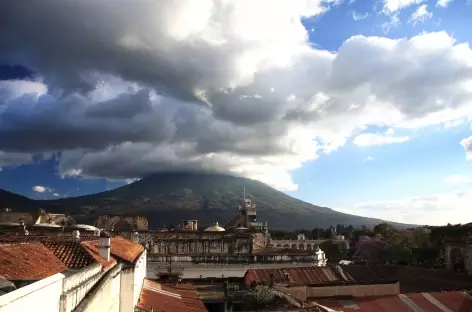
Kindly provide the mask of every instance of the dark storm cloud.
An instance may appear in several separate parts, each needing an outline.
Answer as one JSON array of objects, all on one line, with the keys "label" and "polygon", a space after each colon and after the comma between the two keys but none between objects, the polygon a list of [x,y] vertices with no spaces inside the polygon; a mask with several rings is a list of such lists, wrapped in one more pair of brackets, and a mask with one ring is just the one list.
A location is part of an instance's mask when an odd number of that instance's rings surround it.
[{"label": "dark storm cloud", "polygon": [[429,113],[455,109],[459,117],[469,113],[471,90],[464,85],[472,76],[470,66],[472,51],[466,45],[458,45],[445,33],[424,34],[410,39],[393,40],[386,38],[356,36],[346,41],[336,53],[316,49],[309,43],[300,18],[322,13],[324,5],[333,1],[274,1],[250,3],[241,0],[231,1],[184,0],[166,1],[110,1],[30,1],[0,0],[0,64],[20,64],[38,74],[27,81],[0,81],[0,151],[28,163],[28,153],[61,152],[59,168],[62,174],[119,178],[134,178],[167,168],[178,168],[232,172],[261,179],[270,176],[267,182],[294,188],[288,173],[304,162],[316,158],[320,142],[329,147],[339,147],[354,133],[369,124],[398,126],[410,121],[430,124]]}]

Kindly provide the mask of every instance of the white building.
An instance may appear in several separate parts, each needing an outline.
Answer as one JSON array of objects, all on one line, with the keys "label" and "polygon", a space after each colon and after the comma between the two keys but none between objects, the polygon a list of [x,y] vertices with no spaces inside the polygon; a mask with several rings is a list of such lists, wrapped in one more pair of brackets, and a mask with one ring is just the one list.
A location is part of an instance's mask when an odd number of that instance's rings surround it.
[{"label": "white building", "polygon": [[138,302],[146,272],[146,252],[143,246],[137,243],[120,237],[112,238],[103,232],[98,236],[80,237],[76,231],[75,236],[0,236],[0,312],[14,312],[34,310],[41,312],[69,312],[73,311],[96,312],[133,312]]}]

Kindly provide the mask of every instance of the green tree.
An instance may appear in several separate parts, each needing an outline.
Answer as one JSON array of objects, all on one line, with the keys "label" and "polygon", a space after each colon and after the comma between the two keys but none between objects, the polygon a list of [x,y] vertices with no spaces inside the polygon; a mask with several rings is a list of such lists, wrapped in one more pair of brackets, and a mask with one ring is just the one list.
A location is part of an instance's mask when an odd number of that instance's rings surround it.
[{"label": "green tree", "polygon": [[243,296],[244,304],[246,309],[261,309],[266,308],[275,302],[275,296],[270,287],[262,285],[258,285],[244,293]]},{"label": "green tree", "polygon": [[334,243],[330,240],[329,240],[320,244],[320,249],[324,251],[327,259],[331,262],[333,263],[338,262],[341,260],[346,259],[346,251],[343,244],[338,244]]},{"label": "green tree", "polygon": [[379,234],[380,234],[384,237],[388,237],[391,233],[392,232],[392,228],[390,224],[384,222],[384,223],[377,224],[374,228],[374,233]]},{"label": "green tree", "polygon": [[325,230],[321,228],[314,228],[312,231],[312,235],[313,239],[320,239],[324,237],[323,235],[325,232]]}]

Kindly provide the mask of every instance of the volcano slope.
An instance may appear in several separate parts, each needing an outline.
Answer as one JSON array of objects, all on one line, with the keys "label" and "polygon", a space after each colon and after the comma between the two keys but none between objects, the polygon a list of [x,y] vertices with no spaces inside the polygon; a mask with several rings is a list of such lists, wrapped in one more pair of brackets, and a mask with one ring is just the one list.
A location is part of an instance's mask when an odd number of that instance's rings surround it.
[{"label": "volcano slope", "polygon": [[[150,228],[156,228],[165,225],[175,225],[186,219],[198,219],[201,226],[209,225],[216,221],[223,225],[230,221],[238,212],[238,206],[243,196],[243,189],[246,188],[246,197],[250,199],[256,204],[258,221],[268,222],[269,228],[281,230],[310,229],[317,227],[327,227],[338,224],[352,225],[356,227],[364,225],[371,227],[384,221],[379,219],[367,218],[338,212],[326,207],[322,207],[310,204],[289,196],[261,182],[244,178],[218,174],[173,172],[168,172],[151,175],[128,185],[104,192],[83,196],[52,200],[34,200],[0,189],[0,207],[8,207],[18,211],[37,211],[40,207],[50,212],[71,214],[78,222],[92,223],[100,214],[121,215],[142,215],[148,218]],[[410,225],[389,222],[394,226],[404,228]]]}]

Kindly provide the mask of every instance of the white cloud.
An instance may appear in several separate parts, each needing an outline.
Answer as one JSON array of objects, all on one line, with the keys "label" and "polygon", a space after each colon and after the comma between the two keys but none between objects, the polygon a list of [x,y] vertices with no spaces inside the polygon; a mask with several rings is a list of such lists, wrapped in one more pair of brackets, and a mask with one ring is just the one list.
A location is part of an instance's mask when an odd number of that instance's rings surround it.
[{"label": "white cloud", "polygon": [[383,23],[381,26],[384,33],[387,34],[393,29],[398,27],[401,24],[400,21],[398,13],[394,13],[389,15],[389,20]]},{"label": "white cloud", "polygon": [[52,190],[52,189],[42,186],[37,185],[37,186],[32,187],[33,191],[40,193],[51,192]]},{"label": "white cloud", "polygon": [[467,184],[472,183],[472,178],[464,176],[458,175],[453,175],[446,177],[444,181],[447,183],[452,184]]},{"label": "white cloud", "polygon": [[[170,5],[157,1],[138,1],[134,6],[118,5],[112,0],[41,3],[33,1],[27,6],[7,0],[0,2],[0,29],[16,35],[2,44],[1,57],[14,58],[20,55],[35,55],[34,59],[23,57],[24,64],[42,76],[41,80],[0,85],[0,94],[4,94],[0,122],[0,136],[3,152],[24,154],[58,152],[59,170],[63,176],[103,177],[111,179],[134,179],[162,170],[206,170],[230,172],[260,180],[280,189],[296,189],[289,172],[324,153],[338,149],[368,126],[376,126],[413,129],[472,115],[471,63],[472,52],[468,45],[459,43],[445,32],[425,33],[409,38],[390,39],[383,37],[352,36],[335,51],[322,50],[311,43],[300,18],[322,14],[338,2],[334,1],[225,1],[216,7],[213,1],[171,1]],[[406,137],[366,134],[354,140],[371,142],[404,141]],[[389,7],[395,12],[407,5],[403,0]],[[24,22],[29,19],[36,26],[33,32]],[[88,48],[77,53],[78,46]],[[51,54],[51,45],[57,53]]]},{"label": "white cloud", "polygon": [[399,200],[368,202],[359,204],[349,209],[338,209],[339,211],[368,217],[379,218],[390,221],[410,224],[433,225],[444,225],[448,223],[455,224],[472,222],[472,214],[470,214],[470,203],[472,200],[472,189],[465,190],[428,196],[408,198]]},{"label": "white cloud", "polygon": [[384,11],[389,13],[398,11],[413,5],[418,4],[424,1],[425,0],[385,0],[383,1],[384,5]]},{"label": "white cloud", "polygon": [[448,5],[454,0],[438,0],[436,5],[437,7],[441,7],[445,8],[449,6]]},{"label": "white cloud", "polygon": [[353,143],[359,146],[365,147],[363,146],[383,145],[397,143],[402,143],[406,142],[410,140],[410,136],[395,136],[380,134],[365,133],[358,135],[354,138]]},{"label": "white cloud", "polygon": [[53,196],[55,197],[59,197],[60,195],[58,193],[54,193]]},{"label": "white cloud", "polygon": [[370,162],[374,160],[375,159],[371,156],[367,156],[364,160],[364,162]]},{"label": "white cloud", "polygon": [[445,123],[444,124],[444,128],[449,128],[456,127],[463,124],[464,123],[464,119],[460,119],[456,120],[452,120]]},{"label": "white cloud", "polygon": [[472,160],[472,136],[468,136],[470,137],[465,138],[460,141],[460,145],[463,147],[466,153],[466,159],[468,160]]},{"label": "white cloud", "polygon": [[408,21],[414,24],[412,25],[416,25],[418,23],[422,23],[432,18],[433,14],[432,13],[428,11],[428,7],[425,3],[424,5],[419,6],[413,14],[412,13],[410,20]]},{"label": "white cloud", "polygon": [[359,13],[354,10],[353,9],[352,14],[353,20],[357,21],[365,19],[369,16],[369,12],[368,14],[367,12],[363,14]]}]

